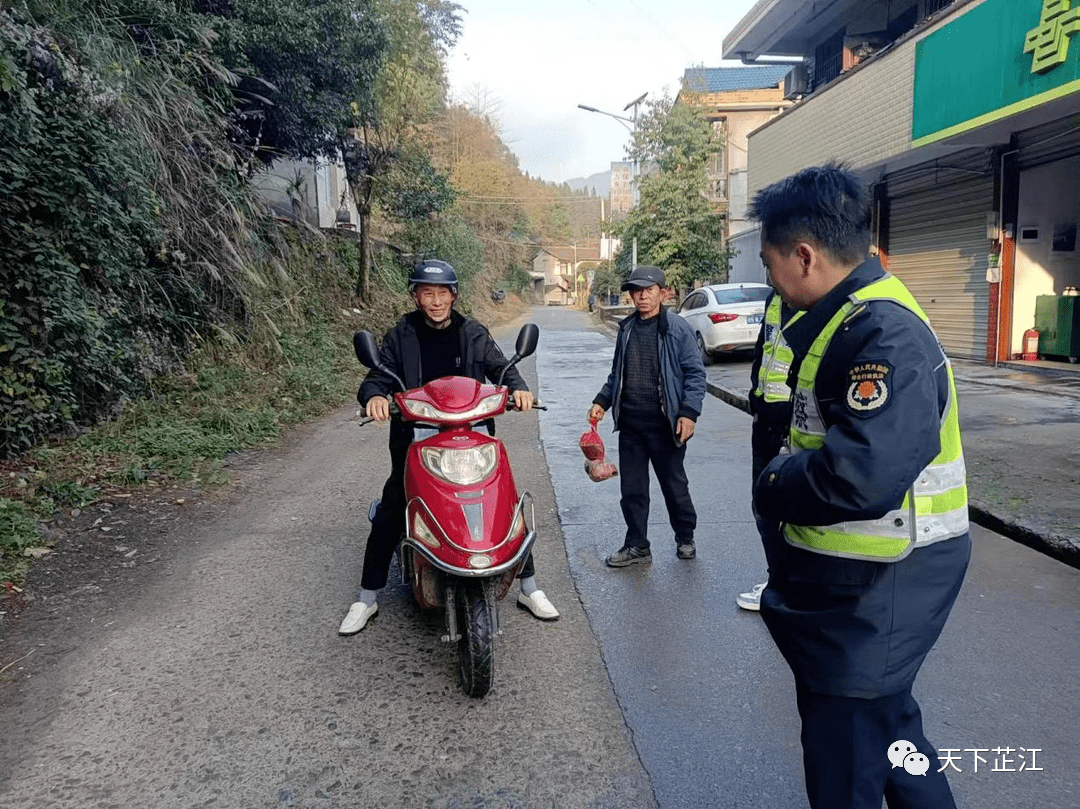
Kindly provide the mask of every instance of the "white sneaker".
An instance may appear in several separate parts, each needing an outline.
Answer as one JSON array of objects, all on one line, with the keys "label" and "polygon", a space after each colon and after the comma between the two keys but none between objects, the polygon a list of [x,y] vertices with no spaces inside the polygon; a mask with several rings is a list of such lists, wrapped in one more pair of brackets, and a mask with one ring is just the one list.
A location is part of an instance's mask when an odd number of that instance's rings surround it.
[{"label": "white sneaker", "polygon": [[750,591],[739,594],[736,600],[737,606],[745,610],[756,611],[760,611],[760,604],[762,593],[766,586],[766,582],[754,586]]},{"label": "white sneaker", "polygon": [[546,621],[555,621],[561,616],[542,590],[537,590],[528,596],[520,592],[517,601],[519,607],[526,609],[534,615],[538,619]]},{"label": "white sneaker", "polygon": [[357,633],[365,627],[371,617],[375,615],[378,610],[378,606],[377,602],[371,605],[359,601],[352,604],[348,613],[342,622],[338,631],[340,635],[351,635]]}]

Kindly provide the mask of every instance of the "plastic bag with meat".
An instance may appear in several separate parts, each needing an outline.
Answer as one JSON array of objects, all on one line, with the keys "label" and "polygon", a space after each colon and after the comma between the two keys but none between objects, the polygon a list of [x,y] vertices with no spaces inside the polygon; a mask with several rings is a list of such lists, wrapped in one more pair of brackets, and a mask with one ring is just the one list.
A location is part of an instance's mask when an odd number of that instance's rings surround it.
[{"label": "plastic bag with meat", "polygon": [[614,464],[606,460],[604,444],[597,430],[597,422],[590,420],[590,429],[581,436],[579,444],[586,458],[585,471],[591,480],[598,482],[615,477],[618,473]]}]

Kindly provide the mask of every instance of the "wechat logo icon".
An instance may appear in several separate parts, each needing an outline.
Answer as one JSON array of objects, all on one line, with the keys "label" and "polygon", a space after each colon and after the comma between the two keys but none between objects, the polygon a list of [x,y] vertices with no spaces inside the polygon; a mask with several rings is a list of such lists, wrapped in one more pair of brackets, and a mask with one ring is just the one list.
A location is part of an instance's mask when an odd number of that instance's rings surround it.
[{"label": "wechat logo icon", "polygon": [[892,768],[903,767],[908,774],[919,776],[925,776],[929,768],[929,758],[918,751],[912,743],[904,740],[898,740],[889,746],[888,753],[888,758],[892,765]]}]

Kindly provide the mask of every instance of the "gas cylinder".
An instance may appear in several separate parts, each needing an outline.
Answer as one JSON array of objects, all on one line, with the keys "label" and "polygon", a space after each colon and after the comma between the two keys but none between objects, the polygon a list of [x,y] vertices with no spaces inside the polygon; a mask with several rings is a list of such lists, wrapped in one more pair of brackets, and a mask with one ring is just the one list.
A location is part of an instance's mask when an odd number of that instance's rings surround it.
[{"label": "gas cylinder", "polygon": [[1023,353],[1022,357],[1024,361],[1034,361],[1038,359],[1038,348],[1040,332],[1034,328],[1030,328],[1023,333]]}]

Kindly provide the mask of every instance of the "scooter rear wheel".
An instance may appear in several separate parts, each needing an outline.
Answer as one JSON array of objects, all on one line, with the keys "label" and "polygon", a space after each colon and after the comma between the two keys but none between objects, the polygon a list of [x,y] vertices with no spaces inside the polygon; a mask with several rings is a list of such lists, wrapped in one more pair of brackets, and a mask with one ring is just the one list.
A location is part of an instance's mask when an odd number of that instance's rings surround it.
[{"label": "scooter rear wheel", "polygon": [[459,670],[463,689],[467,695],[477,698],[485,696],[492,686],[494,671],[494,655],[493,644],[495,632],[491,608],[480,583],[471,582],[458,589],[457,600],[459,643]]}]

